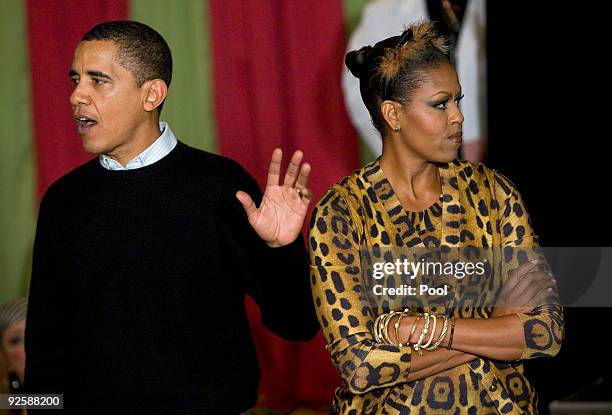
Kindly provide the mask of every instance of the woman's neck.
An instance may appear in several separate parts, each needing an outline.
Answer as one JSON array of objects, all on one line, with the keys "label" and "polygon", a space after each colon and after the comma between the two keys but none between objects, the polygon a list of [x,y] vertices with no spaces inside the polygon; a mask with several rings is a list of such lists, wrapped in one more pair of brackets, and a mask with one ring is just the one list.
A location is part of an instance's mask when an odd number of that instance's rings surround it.
[{"label": "woman's neck", "polygon": [[397,151],[384,144],[380,161],[380,165],[386,177],[389,181],[396,195],[406,210],[415,211],[420,211],[425,209],[435,202],[441,193],[441,187],[438,168],[435,164],[407,151]]}]

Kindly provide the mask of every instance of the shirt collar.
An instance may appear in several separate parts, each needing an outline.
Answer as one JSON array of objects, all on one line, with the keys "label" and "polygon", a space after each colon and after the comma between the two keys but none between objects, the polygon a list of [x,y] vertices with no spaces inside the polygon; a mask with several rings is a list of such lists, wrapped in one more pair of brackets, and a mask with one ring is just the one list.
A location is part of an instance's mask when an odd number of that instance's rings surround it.
[{"label": "shirt collar", "polygon": [[155,140],[150,146],[123,166],[117,161],[104,154],[99,156],[99,162],[106,170],[129,170],[141,168],[152,164],[160,160],[170,153],[173,150],[177,143],[177,139],[166,122],[160,122],[159,124],[161,133],[160,137]]}]

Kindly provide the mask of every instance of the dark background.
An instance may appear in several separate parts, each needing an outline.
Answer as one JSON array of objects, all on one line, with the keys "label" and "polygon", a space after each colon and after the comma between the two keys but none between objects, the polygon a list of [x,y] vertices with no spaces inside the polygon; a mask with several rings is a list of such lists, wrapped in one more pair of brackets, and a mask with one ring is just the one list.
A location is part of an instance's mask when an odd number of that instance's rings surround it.
[{"label": "dark background", "polygon": [[[609,54],[611,21],[600,2],[566,2],[546,1],[514,2],[488,1],[487,8],[489,150],[487,164],[508,176],[521,191],[542,246],[577,247],[610,246],[609,185],[610,167],[609,158],[610,122],[612,118],[612,98],[609,91],[610,67],[605,62]],[[581,389],[594,390],[588,386],[602,377],[608,384],[595,389],[610,398],[612,308],[565,308],[566,333],[562,351],[553,359],[537,359],[526,362],[526,370],[540,397],[540,413],[547,413],[548,401],[562,398]],[[585,278],[577,271],[573,278]]]}]

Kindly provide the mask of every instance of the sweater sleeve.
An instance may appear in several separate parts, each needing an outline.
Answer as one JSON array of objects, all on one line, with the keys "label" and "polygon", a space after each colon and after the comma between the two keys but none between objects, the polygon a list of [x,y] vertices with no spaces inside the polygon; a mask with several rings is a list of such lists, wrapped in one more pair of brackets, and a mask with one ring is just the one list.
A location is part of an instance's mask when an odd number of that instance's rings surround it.
[{"label": "sweater sleeve", "polygon": [[70,371],[68,367],[70,360],[69,351],[71,346],[74,342],[70,338],[67,290],[53,258],[53,234],[51,230],[52,215],[49,200],[49,191],[44,197],[40,207],[35,238],[26,327],[25,348],[27,358],[25,375],[24,388],[27,393],[65,394],[67,385],[66,379]]},{"label": "sweater sleeve", "polygon": [[[248,269],[246,270],[247,292],[259,306],[263,324],[274,333],[287,340],[307,341],[313,338],[319,329],[310,292],[307,253],[302,235],[298,236],[295,241],[285,247],[271,248],[258,236],[249,223],[245,212],[233,193],[231,195],[232,215],[237,218],[235,230],[238,240],[247,256]],[[247,192],[258,206],[262,202],[262,193],[256,181],[241,168],[242,176],[237,189]]]}]

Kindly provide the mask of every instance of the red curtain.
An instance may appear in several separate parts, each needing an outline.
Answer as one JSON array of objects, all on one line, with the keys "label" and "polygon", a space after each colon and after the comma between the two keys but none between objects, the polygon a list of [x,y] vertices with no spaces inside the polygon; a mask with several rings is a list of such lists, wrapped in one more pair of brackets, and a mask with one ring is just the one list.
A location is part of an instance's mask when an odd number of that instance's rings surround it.
[{"label": "red curtain", "polygon": [[84,152],[71,115],[69,98],[72,88],[68,75],[72,60],[74,49],[82,35],[94,25],[103,21],[124,19],[128,18],[128,0],[28,0],[27,4],[29,47],[32,82],[32,114],[38,170],[38,195],[42,196],[50,184],[69,171],[93,157]]},{"label": "red curtain", "polygon": [[[311,183],[316,202],[330,185],[354,169],[358,162],[356,135],[345,111],[340,83],[345,43],[344,18],[341,1],[309,2],[288,2],[280,0],[210,0],[214,66],[214,91],[218,141],[222,153],[238,161],[257,178],[263,188],[270,155],[275,146],[283,147],[285,159],[296,149],[302,149],[313,168]],[[253,303],[249,303],[255,340],[262,368],[261,403],[279,409],[290,408],[298,401],[329,404],[339,376],[331,364],[321,335],[314,341],[302,345],[285,342],[266,332],[259,319]],[[288,318],[300,318],[294,315],[287,309]]]}]

